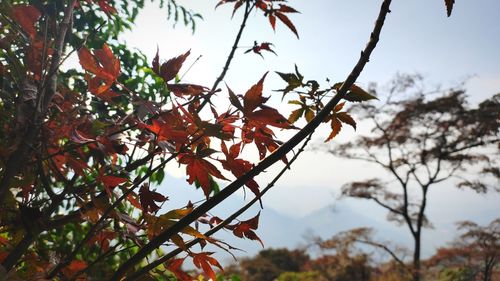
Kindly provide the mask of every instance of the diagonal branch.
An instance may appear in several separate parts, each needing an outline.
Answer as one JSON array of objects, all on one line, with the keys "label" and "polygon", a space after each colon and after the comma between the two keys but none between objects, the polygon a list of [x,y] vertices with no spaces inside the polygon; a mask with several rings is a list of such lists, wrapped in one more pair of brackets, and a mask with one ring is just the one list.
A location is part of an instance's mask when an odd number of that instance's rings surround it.
[{"label": "diagonal branch", "polygon": [[[261,197],[268,192],[287,170],[289,170],[292,164],[305,149],[313,134],[310,134],[303,144],[294,156],[282,169],[275,177],[261,192],[259,197],[255,197],[244,206],[235,212],[219,224],[213,228],[203,234],[207,237],[211,236],[220,230],[242,214],[257,202],[259,201]],[[145,266],[126,278],[124,281],[131,281],[135,280],[161,264],[181,253],[184,249],[177,248],[159,259]],[[197,238],[185,244],[185,249],[188,249],[202,241],[203,240],[199,238]]]},{"label": "diagonal branch", "polygon": [[389,9],[391,0],[384,0],[381,6],[379,14],[369,40],[358,61],[345,81],[340,88],[337,93],[313,119],[308,124],[274,152],[264,159],[250,171],[237,179],[211,198],[187,215],[181,219],[175,224],[161,233],[142,248],[133,256],[119,267],[111,279],[115,281],[120,280],[126,273],[130,269],[140,262],[153,251],[159,247],[173,236],[192,223],[231,195],[244,185],[247,181],[253,178],[281,159],[310,134],[321,124],[334,108],[344,97],[359,76],[365,66],[368,62],[371,54],[378,42],[379,38],[386,16],[390,11]]},{"label": "diagonal branch", "polygon": [[355,239],[356,242],[372,246],[383,250],[389,254],[400,266],[409,272],[410,272],[409,269],[405,263],[398,257],[394,251],[393,251],[387,246],[383,244],[372,241],[367,240]]}]

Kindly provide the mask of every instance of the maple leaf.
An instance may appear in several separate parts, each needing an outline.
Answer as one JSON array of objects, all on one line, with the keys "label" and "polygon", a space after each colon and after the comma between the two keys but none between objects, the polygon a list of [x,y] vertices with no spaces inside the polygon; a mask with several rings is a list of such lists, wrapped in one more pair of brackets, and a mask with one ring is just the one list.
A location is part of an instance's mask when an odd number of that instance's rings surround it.
[{"label": "maple leaf", "polygon": [[[377,97],[369,93],[360,87],[354,84],[350,87],[350,88],[348,92],[346,94],[344,98],[345,100],[353,102],[361,102],[370,100],[375,99],[379,100],[378,99]],[[340,82],[333,85],[332,88],[338,91],[342,85],[343,83],[344,82]]]},{"label": "maple leaf", "polygon": [[[104,12],[105,12],[107,16],[111,16],[109,15],[114,14],[118,11],[113,7],[107,3],[110,2],[110,0],[97,0],[97,4],[98,4],[100,9]],[[92,0],[84,0],[88,3],[94,3],[94,1]],[[81,3],[77,2],[77,6],[80,6],[80,4]],[[83,0],[79,0],[81,1]]]},{"label": "maple leaf", "polygon": [[234,2],[235,4],[233,9],[231,18],[233,18],[237,10],[242,6],[245,1],[246,0],[222,0],[218,2],[215,8],[219,8],[218,7],[223,4],[230,3]]},{"label": "maple leaf", "polygon": [[108,175],[99,175],[98,179],[104,186],[106,191],[110,196],[112,195],[112,191],[110,191],[119,185],[124,183],[128,181],[128,180],[129,179],[120,177]]},{"label": "maple leaf", "polygon": [[167,82],[175,78],[187,57],[190,55],[190,49],[184,54],[177,57],[171,59],[160,65],[159,62],[159,50],[157,50],[157,54],[153,60],[152,65],[153,71],[158,75],[163,78],[164,81]]},{"label": "maple leaf", "polygon": [[216,266],[217,267],[221,270],[223,270],[222,266],[219,263],[216,259],[210,256],[210,255],[214,253],[207,252],[205,253],[193,253],[189,254],[193,257],[193,264],[198,268],[202,269],[205,274],[212,280],[217,280],[216,275],[212,268],[212,266]]},{"label": "maple leaf", "polygon": [[277,9],[271,8],[270,9],[268,5],[261,1],[258,1],[256,4],[257,7],[263,11],[268,17],[273,30],[275,30],[276,24],[276,17],[284,24],[299,38],[298,32],[296,28],[292,22],[284,13],[298,13],[298,11],[293,8],[283,4],[279,4],[279,8]]},{"label": "maple leaf", "polygon": [[120,73],[120,61],[116,59],[107,44],[104,44],[102,48],[94,50],[94,54],[93,56],[87,48],[83,47],[78,50],[78,53],[80,64],[85,70],[95,75],[95,77],[88,79],[89,87],[90,92],[100,97],[106,97],[106,94],[118,77]]},{"label": "maple leaf", "polygon": [[243,106],[243,111],[246,115],[246,113],[250,113],[255,110],[258,106],[262,105],[267,99],[262,96],[263,87],[263,83],[267,75],[267,71],[261,79],[248,90],[245,94],[243,98],[244,105]]},{"label": "maple leaf", "polygon": [[325,142],[327,142],[334,138],[341,131],[342,127],[342,123],[348,124],[349,125],[356,129],[356,123],[354,119],[346,112],[340,112],[343,108],[345,104],[346,103],[340,103],[331,111],[333,111],[328,120],[331,120],[331,125],[332,131],[329,135]]},{"label": "maple leaf", "polygon": [[299,87],[303,86],[303,79],[304,77],[299,73],[297,65],[295,65],[295,67],[296,73],[286,73],[276,72],[282,79],[288,83],[287,87],[285,89],[279,90],[277,91],[282,91],[283,93],[283,97],[289,92],[290,92]]},{"label": "maple leaf", "polygon": [[445,0],[445,3],[447,11],[447,16],[450,17],[453,9],[453,6],[455,2],[455,0]]},{"label": "maple leaf", "polygon": [[179,147],[183,144],[189,141],[190,132],[185,121],[185,119],[176,108],[162,114],[158,119],[153,119],[150,125],[142,123],[139,123],[139,128],[149,130],[157,136],[157,142],[166,141],[175,143]]},{"label": "maple leaf", "polygon": [[285,14],[277,12],[276,14],[275,12],[276,17],[283,23],[299,38],[299,36],[298,32],[296,28],[292,22]]},{"label": "maple leaf", "polygon": [[72,260],[70,264],[63,269],[63,273],[68,277],[72,277],[73,276],[77,273],[85,269],[88,265],[85,261],[79,260]]},{"label": "maple leaf", "polygon": [[21,27],[29,36],[32,41],[35,37],[36,33],[35,24],[39,19],[41,15],[40,11],[32,5],[15,5],[12,9],[12,17]]},{"label": "maple leaf", "polygon": [[[231,172],[237,178],[242,176],[252,169],[254,165],[251,163],[245,160],[237,158],[239,155],[242,143],[241,142],[233,145],[228,149],[225,142],[221,142],[222,151],[227,159],[218,161],[222,163],[223,168]],[[256,195],[254,196],[260,197],[260,193],[259,186],[254,179],[250,179],[244,184]]]},{"label": "maple leaf", "polygon": [[157,192],[149,190],[149,185],[145,184],[141,186],[139,193],[139,197],[142,208],[145,212],[151,212],[153,213],[159,210],[160,208],[161,207],[156,204],[156,202],[163,202],[167,200],[168,200],[168,198]]},{"label": "maple leaf", "polygon": [[111,2],[108,0],[98,0],[98,4],[101,9],[104,12],[108,15],[116,13],[116,9],[112,6],[107,3],[107,2]]},{"label": "maple leaf", "polygon": [[[294,128],[285,117],[280,114],[276,109],[263,105],[268,99],[262,96],[263,87],[263,83],[267,73],[265,73],[262,78],[247,91],[243,97],[243,112],[249,127],[259,127],[268,125],[286,129]],[[232,91],[229,90],[231,100],[237,107],[241,107],[239,101]],[[256,111],[254,110],[258,107],[262,108]]]},{"label": "maple leaf", "polygon": [[250,126],[247,124],[242,127],[242,139],[244,143],[250,143],[254,142],[259,152],[260,160],[264,159],[268,151],[272,153],[274,151],[280,146],[281,142],[274,139],[274,134],[272,130],[267,127],[262,125],[256,126]]},{"label": "maple leaf", "polygon": [[226,83],[227,90],[228,88],[229,99],[231,104],[239,110],[242,111],[244,110],[243,106],[238,98],[235,93],[231,90],[227,84]]},{"label": "maple leaf", "polygon": [[283,13],[298,13],[300,12],[295,9],[289,6],[283,4],[279,4],[279,9],[277,10]]},{"label": "maple leaf", "polygon": [[166,269],[170,271],[171,273],[175,275],[175,277],[181,281],[192,281],[194,277],[192,277],[181,269],[183,263],[185,259],[186,258],[181,258],[183,259],[171,259],[164,263]]},{"label": "maple leaf", "polygon": [[331,121],[331,125],[332,131],[329,135],[325,141],[326,142],[330,141],[332,139],[336,136],[337,136],[340,131],[341,131],[342,125],[341,121],[340,120],[336,118],[332,118]]},{"label": "maple leaf", "polygon": [[246,114],[245,116],[249,121],[252,125],[259,124],[256,126],[263,125],[268,125],[280,128],[286,129],[295,128],[290,123],[287,118],[281,115],[276,109],[268,107]]},{"label": "maple leaf", "polygon": [[256,216],[248,220],[239,222],[235,225],[232,225],[225,227],[233,231],[233,234],[238,237],[243,238],[247,238],[251,240],[255,240],[259,241],[263,248],[265,246],[264,245],[262,241],[253,230],[257,230],[258,228],[260,212],[256,215]]},{"label": "maple leaf", "polygon": [[263,58],[264,58],[261,52],[262,50],[274,53],[276,55],[277,55],[274,50],[271,49],[272,43],[264,42],[260,44],[257,44],[257,41],[254,41],[254,46],[246,51],[244,52],[247,53],[254,51],[253,52],[259,55]]},{"label": "maple leaf", "polygon": [[82,144],[86,143],[93,142],[96,140],[85,136],[84,135],[83,133],[78,130],[79,129],[74,128],[71,132],[70,139],[71,140],[76,143]]},{"label": "maple leaf", "polygon": [[191,96],[196,96],[207,92],[211,90],[206,87],[198,85],[192,84],[167,84],[168,89],[176,95],[176,96],[181,97],[184,95]]},{"label": "maple leaf", "polygon": [[190,184],[197,182],[202,188],[207,199],[209,195],[212,191],[212,176],[220,179],[227,180],[215,166],[211,163],[204,159],[198,155],[191,153],[184,153],[179,156],[179,163],[186,164],[186,173],[189,177],[187,181]]},{"label": "maple leaf", "polygon": [[113,231],[100,231],[100,232],[93,236],[87,243],[90,245],[96,243],[103,252],[105,252],[109,249],[110,241],[116,237],[116,233]]}]

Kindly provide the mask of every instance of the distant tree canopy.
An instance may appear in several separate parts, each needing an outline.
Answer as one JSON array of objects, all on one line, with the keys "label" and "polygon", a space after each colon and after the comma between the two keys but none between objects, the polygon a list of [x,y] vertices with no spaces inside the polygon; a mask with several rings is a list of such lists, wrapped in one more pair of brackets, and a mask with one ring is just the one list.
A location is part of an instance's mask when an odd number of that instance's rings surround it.
[{"label": "distant tree canopy", "polygon": [[442,247],[438,249],[436,254],[429,259],[426,264],[433,267],[445,267],[447,270],[440,271],[440,276],[447,280],[471,280],[492,281],[500,277],[500,273],[498,269],[500,265],[500,219],[499,217],[486,226],[482,226],[470,221],[458,222],[458,230],[462,233],[447,247]]},{"label": "distant tree canopy", "polygon": [[371,93],[382,99],[384,103],[375,105],[362,104],[355,109],[358,114],[371,122],[373,129],[369,134],[358,136],[355,141],[330,147],[327,151],[336,156],[370,162],[384,169],[392,179],[392,183],[381,177],[351,182],[342,187],[342,196],[371,200],[388,211],[388,219],[407,226],[414,240],[413,259],[413,268],[414,280],[419,280],[421,249],[421,239],[423,228],[432,225],[426,214],[430,188],[451,179],[457,179],[454,183],[460,188],[470,188],[479,193],[490,191],[500,191],[499,151],[500,129],[500,93],[481,102],[475,107],[468,106],[464,89],[435,89],[427,90],[421,75],[399,75],[392,81],[386,93],[372,87]]}]

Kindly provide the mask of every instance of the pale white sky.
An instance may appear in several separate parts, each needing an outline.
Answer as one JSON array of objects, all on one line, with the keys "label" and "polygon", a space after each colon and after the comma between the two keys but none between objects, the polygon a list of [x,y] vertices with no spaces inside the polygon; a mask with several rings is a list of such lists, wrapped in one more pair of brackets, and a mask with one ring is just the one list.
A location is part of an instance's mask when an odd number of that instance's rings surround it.
[{"label": "pale white sky", "polygon": [[[381,35],[381,40],[364,72],[358,80],[358,84],[365,85],[373,81],[383,84],[397,72],[421,72],[432,85],[454,85],[467,77],[473,76],[467,85],[472,103],[477,102],[500,91],[500,0],[456,1],[452,17],[447,19],[443,1],[429,0],[395,0]],[[369,36],[381,1],[351,0],[319,0],[293,1],[289,3],[302,13],[289,16],[299,29],[300,41],[278,21],[276,34],[261,13],[252,14],[241,42],[242,47],[238,51],[225,81],[237,93],[243,93],[267,71],[292,72],[295,62],[305,77],[323,82],[327,76],[333,81],[343,81],[356,61]],[[188,82],[210,86],[220,71],[229,51],[240,23],[242,10],[231,20],[232,5],[226,5],[214,10],[217,0],[187,0],[178,2],[202,14],[205,20],[199,21],[195,35],[179,23],[174,30],[166,18],[166,11],[158,9],[156,5],[147,2],[147,9],[140,14],[135,30],[120,38],[130,46],[139,48],[152,59],[158,44],[161,58],[168,59],[191,49],[191,56],[184,65],[188,65],[201,55],[201,59],[184,78]],[[368,164],[337,159],[319,153],[307,152],[264,199],[265,206],[294,217],[301,217],[331,204],[341,185],[352,180],[361,180],[381,173]],[[445,221],[467,219],[471,212],[485,214],[485,222],[500,215],[500,196],[493,195],[486,197],[477,195],[472,192],[461,192],[446,184],[433,191],[429,207],[430,217],[438,224]],[[278,55],[264,53],[265,61],[255,54],[243,55],[244,51],[253,45],[254,40],[261,42],[272,42]],[[266,80],[265,87],[267,95],[273,95],[270,102],[276,104],[281,98],[280,94],[273,94],[271,90],[281,88],[283,83],[278,76],[271,73]],[[355,136],[351,128],[346,128],[339,138],[344,141]],[[262,187],[272,176],[272,169],[258,180]],[[316,138],[321,140],[327,136],[327,129],[318,130]],[[374,208],[368,203],[365,208],[367,213]],[[172,174],[178,175],[173,165],[170,169]]]}]

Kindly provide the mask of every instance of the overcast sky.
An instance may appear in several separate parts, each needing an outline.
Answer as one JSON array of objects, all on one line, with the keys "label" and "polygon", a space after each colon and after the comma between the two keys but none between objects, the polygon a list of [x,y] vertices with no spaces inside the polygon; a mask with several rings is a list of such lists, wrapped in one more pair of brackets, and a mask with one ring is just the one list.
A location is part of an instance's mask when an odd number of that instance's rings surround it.
[{"label": "overcast sky", "polygon": [[[397,72],[422,72],[430,85],[452,86],[469,77],[467,87],[471,102],[475,103],[500,91],[500,0],[457,0],[451,17],[447,19],[443,0],[395,0],[381,35],[381,40],[364,71],[358,80],[358,84],[366,86],[370,81],[382,84],[387,81]],[[295,63],[305,77],[323,82],[327,77],[334,81],[343,81],[355,63],[370,34],[381,1],[369,0],[309,0],[305,1],[290,1],[290,5],[302,12],[290,17],[300,33],[300,40],[278,21],[275,33],[260,12],[252,14],[235,59],[224,81],[236,92],[242,94],[267,71],[291,72]],[[136,29],[121,38],[130,46],[137,47],[152,58],[158,45],[161,58],[166,59],[176,56],[191,49],[191,55],[185,65],[192,63],[198,55],[202,57],[185,77],[185,81],[210,86],[218,75],[233,43],[242,15],[242,10],[231,20],[232,5],[226,5],[214,10],[216,0],[187,0],[178,2],[202,14],[205,21],[200,21],[194,34],[180,24],[174,29],[166,19],[166,12],[149,3],[138,19]],[[307,152],[264,199],[264,205],[291,216],[301,217],[332,203],[341,185],[351,180],[361,180],[381,173],[365,163],[336,159],[320,153]],[[482,196],[456,190],[450,183],[431,191],[429,210],[434,221],[461,220],[483,214],[484,223],[500,215],[499,195]],[[242,53],[253,45],[254,40],[261,42],[272,42],[278,57],[266,52],[264,60],[256,55]],[[280,88],[284,85],[277,75],[271,74],[266,80],[265,87],[266,95],[273,95],[271,90]],[[345,141],[355,136],[354,130],[347,128],[341,134],[340,139]],[[271,170],[258,180],[263,186],[273,174]],[[327,129],[318,130],[316,139],[321,140],[327,136]],[[170,166],[171,175],[184,177],[184,171],[177,171]],[[281,94],[275,94],[269,102],[277,104]],[[366,213],[376,207],[366,203]]]}]

